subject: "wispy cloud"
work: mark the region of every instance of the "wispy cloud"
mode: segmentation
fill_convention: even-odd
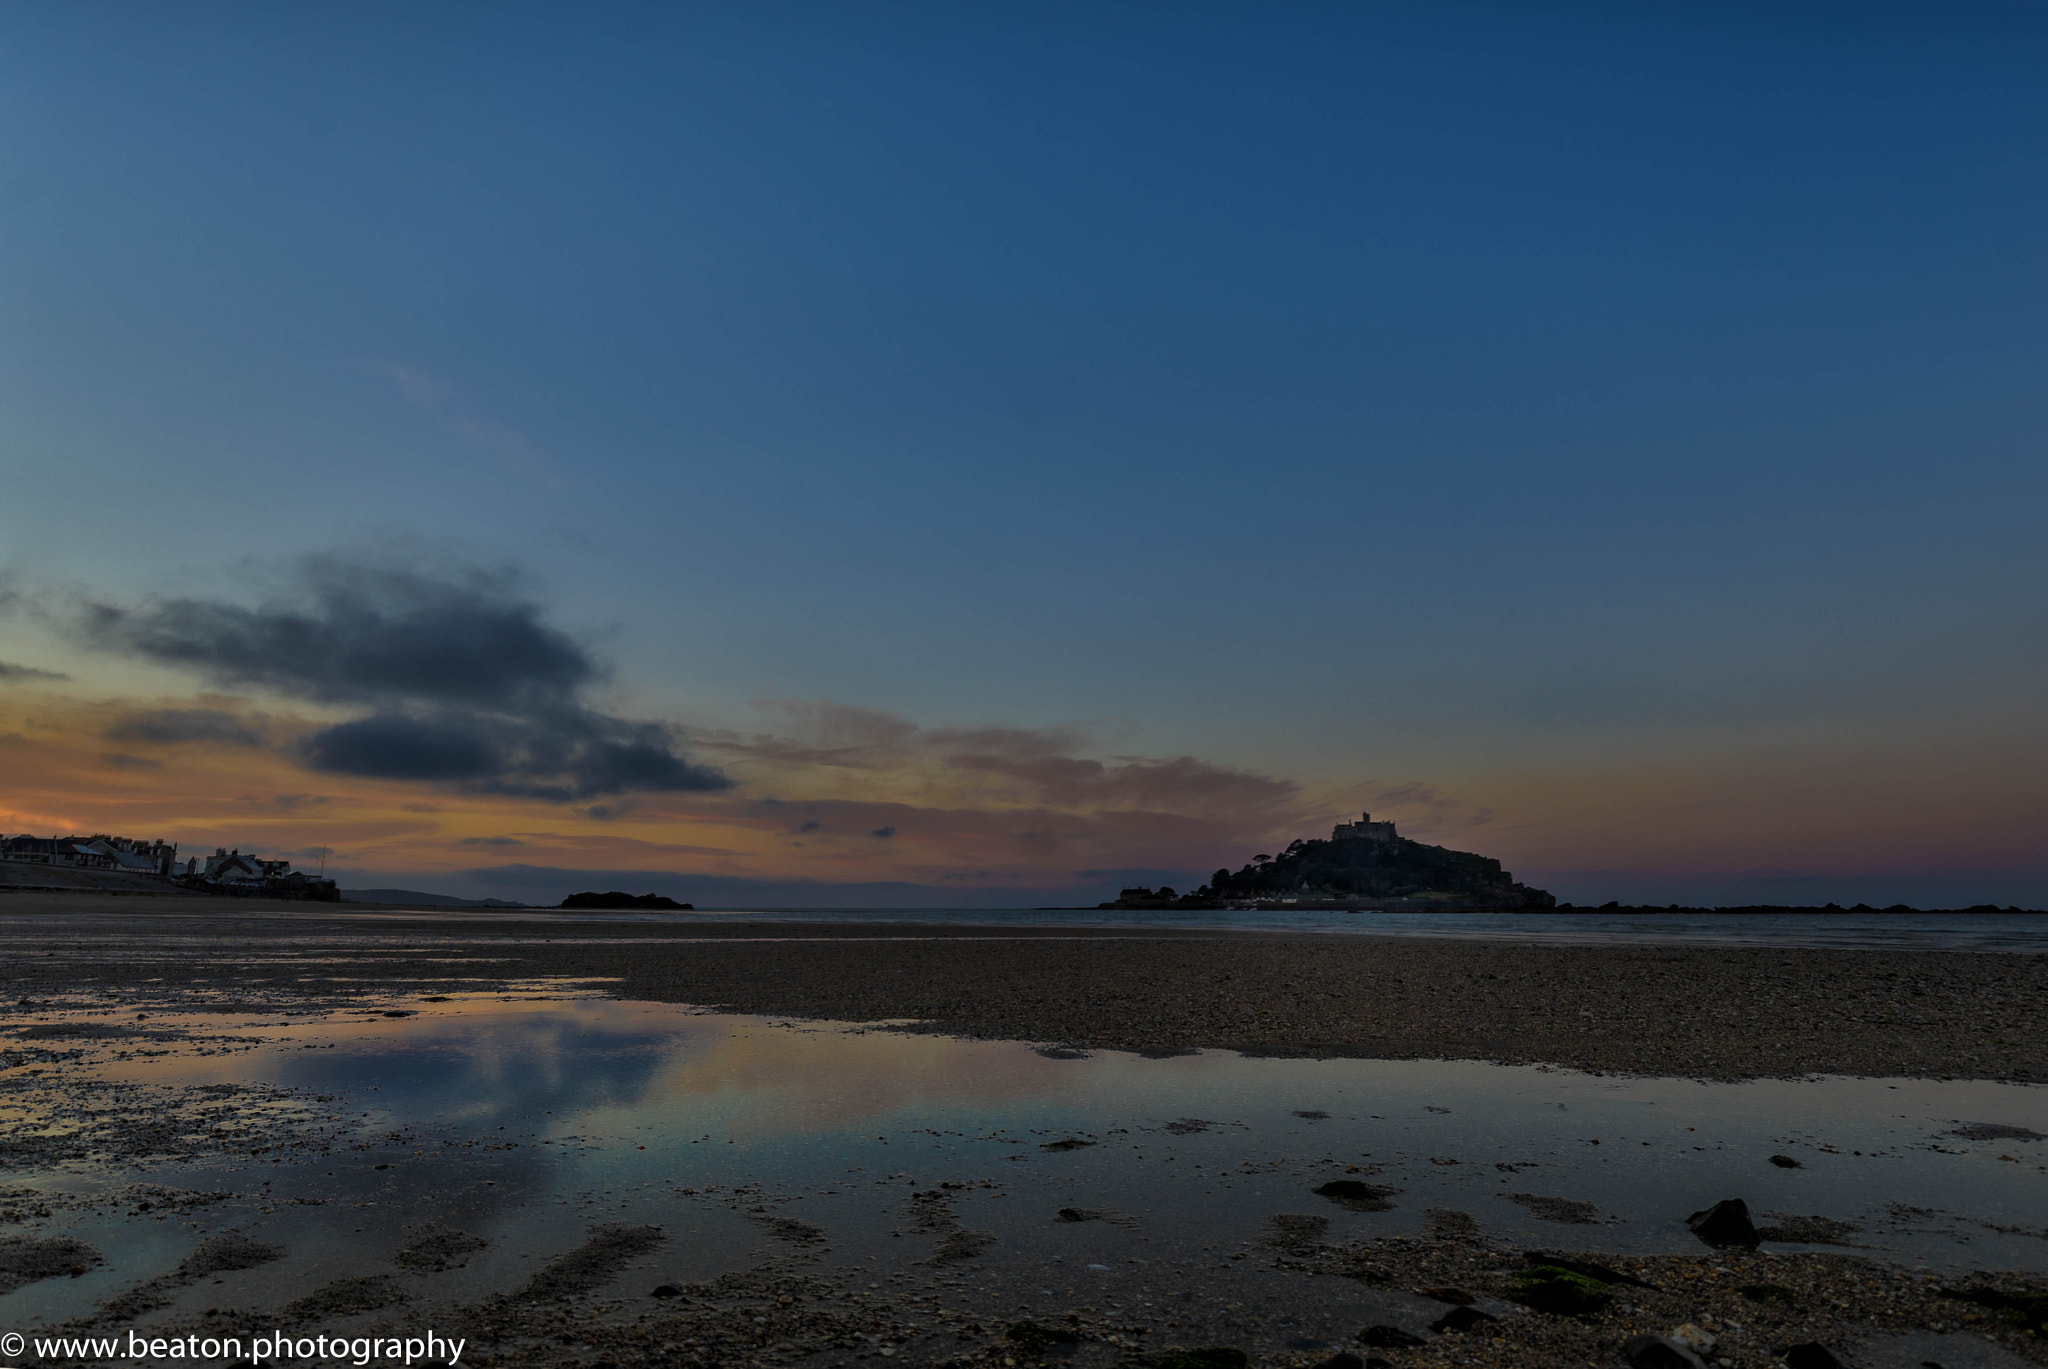
[[[227,710],[212,708],[165,708],[138,711],[119,718],[108,727],[105,735],[113,741],[162,745],[197,743],[250,747],[266,745],[261,729],[261,719],[247,719]]]
[[[0,684],[21,684],[41,682],[66,682],[72,677],[63,673],[0,661]]]
[[[776,726],[756,733],[700,732],[692,738],[702,750],[777,771],[851,771],[872,782],[886,779],[914,785],[923,797],[985,804],[1045,806],[1076,810],[1143,809],[1254,822],[1294,811],[1303,795],[1297,782],[1186,756],[1159,758],[1131,755],[1093,756],[1094,740],[1083,727],[1026,728],[1001,726],[927,728],[883,711],[819,701],[768,699],[756,701]]]
[[[558,483],[558,467],[553,458],[518,429],[473,412],[453,387],[412,366],[394,360],[382,359],[369,363],[371,368],[391,381],[402,394],[434,418],[440,426],[495,458],[509,472],[531,483],[553,485]]]

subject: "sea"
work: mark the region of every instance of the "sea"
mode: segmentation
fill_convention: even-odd
[[[1549,944],[1642,943],[1840,948],[1932,949],[1993,952],[2048,953],[2048,912],[1872,912],[1802,913],[1700,912],[1611,913],[1594,910],[1536,913],[1414,913],[1258,910],[970,909],[809,908],[805,909],[713,909],[691,912],[589,911],[570,914],[580,921],[690,924],[710,922],[740,922],[901,924],[910,935],[915,929],[960,926],[1023,928],[1231,930],[1489,940]],[[459,910],[425,908],[402,916],[541,918],[564,916],[556,910]],[[366,917],[402,915],[388,912],[360,914]]]

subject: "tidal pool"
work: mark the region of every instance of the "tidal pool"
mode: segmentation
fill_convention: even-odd
[[[601,1222],[660,1226],[674,1238],[618,1276],[626,1284],[700,1280],[806,1243],[845,1265],[946,1267],[955,1281],[1002,1269],[1005,1306],[1118,1297],[1117,1286],[1154,1264],[1222,1270],[1269,1239],[1275,1216],[1324,1218],[1331,1241],[1422,1231],[1432,1212],[1457,1211],[1516,1245],[1634,1253],[1699,1252],[1683,1218],[1723,1198],[1745,1198],[1761,1226],[1805,1239],[1763,1248],[1842,1248],[1931,1269],[2048,1269],[2048,1092],[2030,1085],[1843,1078],[1707,1083],[1453,1062],[1253,1058],[1226,1051],[1154,1058],[705,1013],[685,1007],[532,993],[477,995],[295,1016],[274,1012],[30,1020],[25,1035],[76,1027],[152,1034],[38,1037],[69,1051],[6,1120],[24,1135],[61,1093],[99,1098],[102,1113],[169,1097],[228,1099],[208,1146],[159,1135],[150,1147],[97,1151],[9,1172],[0,1201],[50,1210],[17,1229],[75,1236],[108,1256],[81,1276],[33,1281],[0,1298],[11,1325],[43,1325],[81,1316],[116,1291],[173,1271],[198,1233],[225,1229],[282,1246],[289,1256],[175,1291],[173,1308],[236,1296],[276,1302],[304,1295],[440,1226],[488,1242],[439,1273],[439,1295],[471,1298],[514,1286]],[[1378,1199],[1341,1204],[1314,1191],[1335,1178],[1369,1185]],[[135,1184],[219,1199],[150,1199]]]

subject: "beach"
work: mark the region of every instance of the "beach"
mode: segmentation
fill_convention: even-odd
[[[166,981],[156,992],[177,994],[174,970],[204,956],[214,985],[229,976],[266,995],[335,1001],[395,978],[424,982],[422,962],[459,953],[465,984],[545,976],[581,981],[616,997],[838,1021],[892,1021],[914,1031],[1136,1051],[1220,1048],[1285,1055],[1469,1059],[1721,1079],[1825,1073],[2040,1081],[2048,1078],[2048,955],[1740,947],[1526,945],[1522,943],[1134,929],[1030,930],[850,923],[639,922],[567,916],[452,913],[416,917],[337,906],[181,899],[167,907],[134,898],[16,894],[0,904],[0,931],[17,951],[3,978],[14,992]],[[288,947],[308,972],[287,979],[268,972],[272,958]]]
[[[15,1119],[0,1157],[0,1312],[36,1330],[250,1338],[271,1329],[466,1336],[463,1365],[1172,1365],[1174,1349],[1240,1348],[1254,1365],[1307,1369],[1343,1352],[1404,1366],[1617,1364],[1629,1338],[1691,1329],[1713,1343],[1703,1362],[1769,1369],[1787,1346],[1813,1340],[1862,1367],[2048,1363],[2025,1314],[2048,1266],[2048,1224],[2024,1216],[2042,1182],[2045,959],[2038,955],[1642,945],[1573,946],[1256,932],[656,921],[17,893],[1,903],[0,1101]],[[1762,1233],[1754,1244],[1705,1246],[1681,1221],[1692,1208],[1747,1195]],[[1578,1313],[1530,1305],[1537,1267],[1591,1280]]]

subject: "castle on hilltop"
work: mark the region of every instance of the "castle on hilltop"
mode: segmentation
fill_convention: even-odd
[[[1369,812],[1362,812],[1359,821],[1355,823],[1339,823],[1333,829],[1331,841],[1369,841],[1389,846],[1398,840],[1395,823],[1391,821],[1372,822]]]
[[[1516,883],[1498,859],[1401,838],[1393,821],[1374,821],[1368,811],[1355,822],[1336,823],[1329,840],[1292,840],[1278,857],[1261,854],[1237,871],[1219,869],[1194,893],[1180,896],[1172,889],[1129,888],[1103,907],[1132,909],[1251,908],[1361,912],[1474,912],[1548,909],[1556,904],[1551,894]]]

